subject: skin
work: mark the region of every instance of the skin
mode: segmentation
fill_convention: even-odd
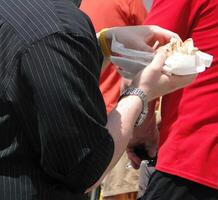
[[[143,103],[139,97],[131,95],[121,99],[111,113],[108,114],[108,121],[106,126],[114,141],[114,152],[113,157],[108,167],[99,180],[91,187],[86,191],[90,191],[99,185],[107,172],[113,168],[120,158],[129,143],[129,152],[131,152],[131,148],[138,144],[138,140],[146,146],[146,135],[144,135],[143,140],[139,140],[142,134],[140,128],[138,131],[134,131],[134,125],[143,108]],[[169,76],[161,72],[167,57],[167,52],[164,48],[160,48],[157,52],[151,64],[149,65],[137,74],[130,85],[131,87],[140,88],[147,97],[148,101],[151,101],[158,97],[174,91],[183,87],[184,87],[190,83],[195,79],[196,75],[182,76]],[[140,50],[153,51],[151,47],[157,40],[161,46],[168,43],[171,37],[178,37],[176,34],[156,26],[137,26],[133,27],[112,28],[108,30],[105,35],[109,46],[111,41],[112,35],[115,34],[116,38],[128,48]],[[152,116],[144,125],[141,129],[148,128],[149,123],[152,123]],[[155,137],[152,137],[148,143],[156,143]],[[150,131],[150,133],[154,133],[155,126]],[[151,155],[152,151],[150,151]]]

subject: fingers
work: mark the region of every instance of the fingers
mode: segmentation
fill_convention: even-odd
[[[165,39],[171,40],[169,39],[173,38],[171,37],[180,38],[178,34],[169,30],[163,28],[159,26],[153,26],[151,27],[154,32],[158,35],[159,38],[161,34]]]
[[[149,27],[151,28],[150,29],[153,33],[153,38],[151,39],[158,40],[160,42],[160,46],[164,45],[169,42],[172,37],[178,38],[178,39],[180,38],[179,35],[169,30],[167,30],[158,26],[153,25]]]
[[[135,39],[134,37],[134,41],[130,44],[125,44],[125,46],[129,46],[129,48],[140,51],[150,52],[153,53],[154,51],[153,47],[146,43],[146,41],[143,41],[143,37],[141,37],[141,40],[139,36],[137,39],[137,35]]]
[[[138,169],[139,168],[141,163],[141,159],[134,153],[133,149],[127,149],[127,153],[128,157],[131,162],[131,166],[135,169]]]
[[[140,167],[141,162],[142,160],[137,157],[133,157],[135,158],[131,159],[131,164],[134,169],[139,169]]]
[[[156,56],[155,54],[154,58],[149,66],[157,69],[160,69],[161,66],[161,70],[162,70],[164,63],[167,57],[167,52],[165,48],[159,48],[157,51]]]
[[[147,153],[150,158],[152,158],[156,157],[157,153],[157,147],[158,146],[154,145],[152,147],[147,149]]]

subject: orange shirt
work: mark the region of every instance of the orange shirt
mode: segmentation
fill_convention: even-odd
[[[147,12],[143,3],[143,0],[83,0],[80,9],[84,11],[91,19],[94,25],[96,32],[98,32],[102,29],[111,27],[120,26],[137,25],[142,24],[144,20],[147,15]],[[109,64],[102,72],[100,78],[100,88],[103,95],[107,110],[108,113],[114,108],[120,95],[120,82],[121,78],[114,68],[113,64]]]

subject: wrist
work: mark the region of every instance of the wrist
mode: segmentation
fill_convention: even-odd
[[[148,104],[147,97],[141,89],[137,88],[129,87],[131,88],[128,88],[121,94],[120,99],[124,98],[122,97],[132,96],[136,96],[140,99],[142,103],[142,107],[141,112],[139,116],[136,121],[135,126],[136,127],[141,125],[145,119],[147,115],[148,111]]]
[[[147,102],[150,102],[152,99],[153,101],[150,89],[150,87],[145,85],[137,84],[133,84],[129,87],[138,88],[143,91],[144,95],[146,96]]]

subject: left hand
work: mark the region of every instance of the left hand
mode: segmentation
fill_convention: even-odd
[[[116,37],[117,41],[118,41],[123,44],[127,48],[143,51],[148,51],[152,52],[153,51],[152,47],[157,40],[159,42],[159,46],[162,46],[168,43],[172,37],[176,37],[179,38],[179,36],[175,33],[157,26],[151,25],[139,25],[137,26],[132,26],[118,27],[110,28],[110,29],[106,31],[105,35],[109,48],[111,43],[113,33]]]
[[[155,117],[154,108],[155,102],[151,102],[150,104],[149,102],[149,112],[147,117],[141,126],[135,128],[134,130],[133,137],[130,141],[127,147],[127,153],[133,167],[134,168],[138,169],[140,166],[141,161],[142,161],[140,157],[139,157],[135,154],[134,149],[136,147],[143,146],[148,156],[152,158],[156,156],[159,140],[159,132],[156,125],[156,121]]]

